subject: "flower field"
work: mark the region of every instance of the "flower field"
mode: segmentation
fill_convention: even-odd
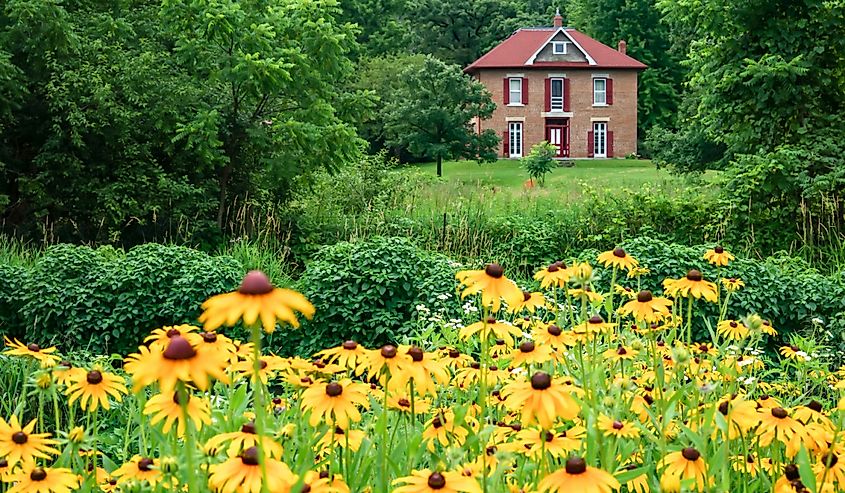
[[[262,272],[248,272],[238,290],[212,297],[203,304],[198,326],[184,325],[156,328],[137,351],[125,357],[78,359],[60,349],[7,339],[3,371],[23,383],[12,413],[0,420],[0,491],[11,493],[62,493],[71,491],[272,493],[293,492],[561,492],[832,492],[845,490],[845,440],[843,436],[845,372],[831,370],[826,349],[810,338],[792,336],[789,345],[770,350],[779,329],[757,315],[732,311],[731,295],[744,288],[744,280],[730,276],[733,256],[718,246],[701,256],[724,275],[708,281],[695,266],[664,282],[661,294],[640,289],[639,277],[650,271],[620,247],[597,256],[602,275],[585,262],[554,262],[535,273],[537,291],[524,291],[496,264],[457,273],[457,294],[465,300],[468,321],[450,321],[417,338],[371,349],[350,340],[310,357],[281,357],[261,349],[269,332],[296,330],[301,317],[311,318],[316,310],[301,293],[274,287]],[[693,331],[692,319],[704,305],[716,305],[719,319],[706,320],[707,334]],[[249,342],[229,339],[225,329],[240,323],[252,330]]]

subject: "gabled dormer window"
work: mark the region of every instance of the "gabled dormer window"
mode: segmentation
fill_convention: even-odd
[[[552,41],[553,54],[558,55],[562,55],[567,54],[568,50],[568,42],[564,41]]]

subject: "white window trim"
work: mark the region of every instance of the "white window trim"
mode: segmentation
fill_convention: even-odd
[[[519,158],[524,157],[524,137],[525,123],[513,121],[508,123],[508,136],[509,140],[508,145],[509,158]],[[518,141],[514,136],[514,132],[511,130],[518,124],[520,129],[519,134],[519,153],[514,152],[514,143]]]
[[[557,77],[550,77],[549,88],[550,93],[549,96],[550,111],[555,112],[562,112],[566,106],[565,101],[565,86],[566,88],[565,78]],[[553,91],[552,90],[553,84],[556,79],[560,81],[561,85],[560,108],[556,109],[557,108],[552,107],[553,103],[552,98]]]
[[[610,117],[593,117],[590,119],[591,123],[596,122],[603,122],[607,123],[610,121]]]
[[[593,85],[593,99],[592,97],[593,102],[592,107],[600,107],[609,106],[607,103],[607,78],[599,77],[593,77],[592,81]],[[596,90],[596,81],[603,80],[604,82],[604,90],[600,92],[604,94],[605,101],[601,103],[596,101],[596,96],[599,91]]]
[[[568,42],[564,41],[552,41],[552,53],[555,55],[564,55],[568,54]],[[563,47],[559,52],[558,47]]]
[[[524,99],[524,86],[524,81],[523,77],[512,77],[508,76],[508,100],[509,102],[507,106],[525,106],[522,102]],[[513,98],[514,91],[511,87],[512,83],[515,80],[519,81],[519,98]]]
[[[514,122],[525,122],[525,117],[506,117],[506,121],[507,123]]]
[[[594,151],[593,158],[607,158],[607,153],[608,149],[607,138],[609,130],[609,124],[606,122],[596,122],[592,124],[594,144],[593,151]],[[596,127],[595,123],[604,123],[604,141],[603,139],[604,146],[603,153],[599,154],[597,151],[595,144],[595,140],[597,137],[596,131]]]

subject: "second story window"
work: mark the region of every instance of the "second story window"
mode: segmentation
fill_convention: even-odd
[[[607,80],[604,78],[593,78],[594,91],[593,104],[596,105],[607,105]]]
[[[550,81],[550,107],[551,111],[564,111],[564,80],[561,78],[552,78]]]
[[[553,54],[560,55],[567,54],[567,48],[568,42],[560,41],[553,41],[552,44],[553,50]]]
[[[509,80],[509,99],[510,104],[522,104],[523,99],[522,94],[522,78],[511,77]]]

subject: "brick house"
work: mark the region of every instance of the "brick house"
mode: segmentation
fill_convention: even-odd
[[[477,78],[492,94],[497,107],[491,119],[476,122],[478,129],[493,128],[502,135],[502,157],[517,158],[526,155],[533,144],[546,141],[558,146],[558,157],[584,158],[589,157],[601,158],[626,155],[637,152],[637,80],[639,71],[646,69],[645,65],[627,55],[625,41],[620,41],[617,50],[609,47],[572,28],[562,26],[562,17],[557,14],[552,27],[521,29],[467,67],[465,72]]]

